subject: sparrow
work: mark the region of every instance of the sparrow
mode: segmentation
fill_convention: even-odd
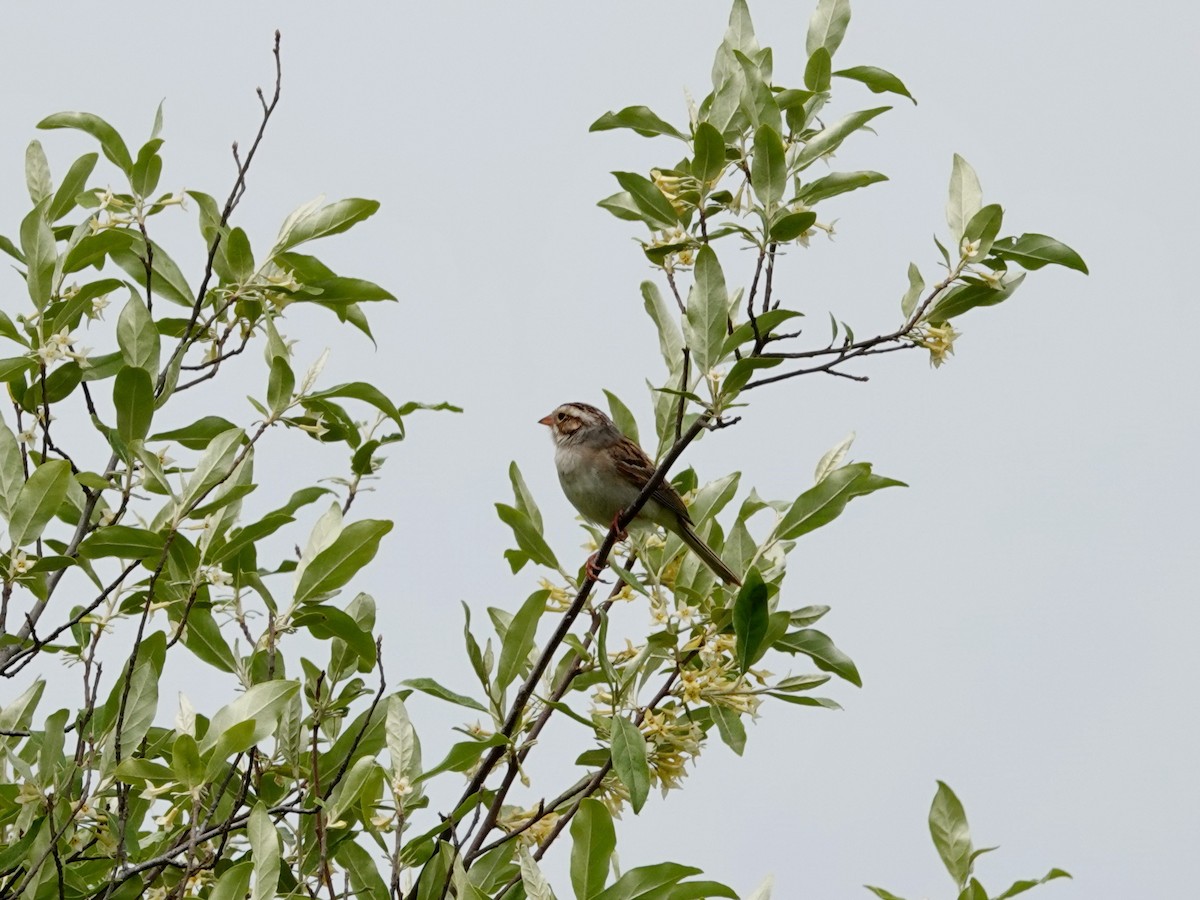
[[[601,526],[615,525],[620,514],[634,502],[655,471],[655,465],[638,445],[623,435],[610,418],[597,408],[583,403],[565,403],[538,421],[550,429],[555,445],[555,464],[562,489],[567,498],[584,517]],[[741,585],[740,579],[697,534],[682,498],[669,482],[664,480],[655,490],[640,511],[635,522],[648,522],[662,527],[679,537],[717,575],[728,585]]]

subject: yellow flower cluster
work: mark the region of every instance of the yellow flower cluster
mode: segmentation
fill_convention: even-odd
[[[527,846],[534,846],[540,844],[554,828],[559,818],[559,814],[553,811],[544,813],[539,816],[539,809],[535,807],[525,809],[505,806],[496,823],[505,831],[510,834],[520,831],[516,839],[518,843]],[[529,824],[535,817],[539,817],[533,824]]]
[[[946,357],[954,353],[954,341],[961,336],[948,322],[937,326],[926,325],[913,333],[913,340],[917,345],[930,350],[930,364],[935,368],[939,367],[946,361]]]

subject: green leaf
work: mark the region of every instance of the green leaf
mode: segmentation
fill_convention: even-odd
[[[840,515],[851,499],[891,486],[905,486],[902,482],[873,474],[869,463],[854,463],[836,469],[811,488],[800,495],[784,515],[777,529],[778,537],[783,540],[793,540],[828,523]]]
[[[415,782],[423,782],[436,775],[446,771],[463,772],[471,768],[479,760],[483,753],[493,747],[507,743],[507,739],[501,733],[494,733],[483,740],[470,740],[456,743],[449,750],[446,757],[437,765],[421,774]]]
[[[421,774],[421,749],[420,742],[400,694],[394,694],[387,700],[386,741],[394,778],[407,777],[412,781]]]
[[[343,817],[345,813],[353,807],[363,792],[370,784],[373,778],[378,778],[383,772],[377,760],[370,756],[361,756],[352,763],[330,798],[326,808],[329,821],[335,822]]]
[[[254,883],[251,900],[272,900],[276,897],[281,866],[281,853],[279,836],[264,803],[260,799],[252,809],[247,826],[247,834],[252,852]]]
[[[15,436],[7,424],[0,420],[0,513],[6,521],[10,521],[12,513],[25,482],[25,477],[20,447]]]
[[[778,133],[783,131],[782,117],[770,86],[770,52],[768,48],[764,63],[759,63],[764,57],[750,58],[747,54],[735,50],[733,54],[742,70],[744,88],[740,101],[740,107],[750,119],[755,129],[765,126],[770,127]]]
[[[185,733],[177,736],[172,751],[172,765],[176,778],[189,789],[199,787],[204,781],[204,769],[194,737]]]
[[[141,147],[130,174],[130,181],[134,194],[144,198],[153,193],[158,184],[162,169],[162,160],[158,151],[164,141],[159,138],[152,138]]]
[[[253,860],[245,859],[224,871],[214,885],[208,900],[245,900],[246,896],[249,891],[251,875],[253,871]]]
[[[660,350],[669,371],[675,371],[676,367],[681,365],[684,342],[676,312],[663,297],[656,284],[650,281],[643,281],[640,286],[645,308],[658,330]]]
[[[902,314],[906,320],[911,317],[915,310],[925,286],[924,278],[915,263],[910,263],[908,269],[909,286],[902,298],[901,303]]]
[[[590,900],[603,891],[609,868],[610,860],[616,846],[616,837],[611,815],[605,805],[599,800],[590,797],[582,800],[569,828],[573,842],[570,863],[570,878],[577,900]]]
[[[348,198],[324,206],[318,209],[312,209],[304,212],[293,221],[289,218],[282,229],[271,256],[281,251],[290,249],[304,242],[329,236],[347,231],[356,224],[371,216],[378,210],[380,205],[378,201],[358,198]]]
[[[797,200],[806,205],[812,205],[823,200],[873,184],[889,180],[886,176],[876,171],[856,171],[831,173],[806,184],[799,191]]]
[[[217,435],[237,427],[231,422],[219,416],[206,416],[189,425],[181,428],[158,433],[150,437],[148,441],[176,441],[186,448],[194,450],[205,450]]]
[[[27,188],[32,201],[35,205],[39,204],[50,195],[53,189],[53,182],[48,162],[41,144],[36,140],[32,140],[27,147],[25,159],[25,171]]]
[[[831,639],[823,633],[814,629],[804,629],[784,635],[774,643],[775,649],[790,653],[799,653],[809,656],[821,671],[830,672],[859,687],[863,684],[855,663],[847,655],[834,645]]]
[[[746,741],[746,731],[739,715],[731,709],[714,704],[709,708],[714,722],[717,726],[722,741],[730,747],[737,755],[742,756]]]
[[[289,407],[292,401],[295,384],[295,376],[285,356],[276,356],[271,360],[267,399],[267,404],[273,415],[280,415]]]
[[[226,730],[243,722],[252,722],[253,726],[244,745],[231,750],[231,752],[241,752],[262,741],[276,730],[280,718],[287,706],[300,689],[299,681],[275,680],[253,685],[234,701],[218,710],[212,718],[208,729],[199,745],[202,753],[206,753],[213,748]]]
[[[160,533],[140,528],[122,525],[106,525],[97,529],[88,536],[79,547],[79,555],[85,559],[95,559],[111,557],[126,559],[146,559],[160,556],[165,548],[165,537]]]
[[[234,673],[239,671],[239,661],[226,641],[217,623],[208,609],[194,607],[189,614],[182,638],[184,645],[200,660],[223,672]],[[171,548],[178,547],[180,539],[177,537]],[[246,749],[250,744],[246,744],[239,749]]]
[[[504,690],[519,674],[535,644],[537,627],[550,593],[544,589],[531,594],[513,617],[504,636],[496,679],[497,690]]]
[[[857,111],[846,116],[829,125],[807,141],[797,155],[794,164],[798,169],[803,169],[826,154],[836,150],[847,137],[864,126],[868,122],[879,115],[891,109],[891,107],[880,107],[872,109]]]
[[[612,172],[622,188],[630,194],[639,210],[653,221],[659,228],[669,228],[678,224],[679,216],[665,196],[652,181],[636,173],[624,172]]]
[[[52,222],[57,221],[76,207],[76,198],[83,190],[99,158],[97,153],[88,153],[76,160],[69,169],[53,198],[50,204],[47,217]]]
[[[971,873],[971,857],[973,849],[965,812],[961,803],[950,787],[938,780],[938,788],[929,813],[929,827],[934,844],[946,868],[958,887],[964,887]]]
[[[796,239],[813,227],[816,221],[817,215],[812,211],[803,211],[799,212],[788,212],[773,221],[769,230],[768,238],[771,242],[784,243]]]
[[[521,876],[521,884],[528,900],[554,900],[554,894],[545,876],[538,867],[527,847],[521,846],[518,851],[518,857]]]
[[[1087,274],[1089,273],[1087,265],[1075,251],[1066,245],[1047,235],[1032,233],[1026,233],[1016,238],[1009,237],[996,241],[993,246],[993,252],[1003,259],[1014,262],[1028,270],[1037,270],[1049,264],[1055,264]]]
[[[484,705],[470,697],[456,693],[446,688],[436,681],[430,678],[416,678],[403,681],[403,685],[446,701],[482,712],[486,714],[488,710]]]
[[[40,129],[70,128],[83,131],[98,140],[106,157],[115,164],[128,176],[132,170],[133,162],[128,149],[123,140],[115,129],[100,117],[88,113],[78,112],[61,112],[45,118],[36,126]]]
[[[734,602],[732,620],[736,638],[736,655],[741,672],[745,672],[765,651],[764,641],[769,627],[768,589],[757,569],[751,568]]]
[[[621,432],[635,443],[640,444],[639,434],[635,417],[626,405],[614,394],[608,390],[604,390],[608,403],[611,418]]]
[[[22,381],[24,375],[33,371],[37,367],[27,356],[0,360],[0,382],[10,383]]]
[[[7,237],[0,235],[0,249],[22,264],[26,262],[24,255],[16,245]]]
[[[253,254],[248,237],[243,229],[239,227],[233,227],[220,245],[220,250],[223,254],[233,281],[240,283],[250,281],[255,271]]]
[[[988,254],[998,233],[1002,223],[1003,213],[1002,208],[997,204],[990,204],[983,207],[974,214],[964,228],[964,241],[979,241],[979,248],[971,255],[970,259],[975,260],[981,259]]]
[[[82,378],[82,370],[77,363],[71,362],[59,366],[48,374],[45,379],[44,392],[41,380],[35,380],[25,392],[22,399],[23,408],[31,412],[47,403],[57,403],[71,394],[80,383]]]
[[[781,200],[787,185],[787,170],[784,145],[780,136],[770,125],[762,125],[755,131],[751,169],[752,184],[755,194],[770,212]]]
[[[851,15],[849,0],[820,0],[810,19],[806,40],[806,52],[810,57],[820,48],[824,48],[832,56],[840,46],[844,37]]]
[[[597,202],[598,206],[608,211],[618,218],[627,221],[643,222],[651,227],[661,227],[656,218],[647,216],[634,201],[632,195],[625,190],[612,195]]]
[[[49,200],[39,203],[22,221],[20,227],[21,246],[27,267],[26,278],[28,294],[36,307],[40,310],[50,301],[54,271],[57,260],[56,240],[45,216]]]
[[[527,514],[516,508],[503,504],[495,504],[499,518],[512,529],[520,550],[536,563],[551,568],[558,569],[558,562],[553,552]]]
[[[768,334],[788,319],[804,316],[801,312],[783,309],[772,309],[756,317],[759,335]],[[754,336],[753,326],[747,321],[737,326],[732,334],[727,337],[725,348],[725,353],[732,353],[733,349],[752,340]]]
[[[730,301],[722,268],[715,253],[710,246],[704,245],[697,253],[695,267],[695,279],[692,289],[689,293],[684,331],[697,371],[704,373],[710,371],[722,359],[730,307]]]
[[[818,48],[810,55],[805,69],[804,78],[805,85],[811,92],[824,92],[830,89],[832,72],[830,52],[823,46]]]
[[[335,607],[319,604],[308,604],[301,608],[292,619],[295,626],[307,628],[314,636],[322,640],[337,638],[345,642],[359,659],[370,661],[367,671],[374,666],[376,655],[376,646],[371,632],[364,629],[348,612]]]
[[[160,631],[152,634],[145,639],[137,650],[137,659],[131,675],[126,666],[110,698],[114,718],[117,712],[120,696],[127,691],[125,715],[121,732],[122,745],[128,753],[138,746],[149,731],[157,711],[158,701],[158,688],[166,653],[166,635]]]
[[[154,412],[154,387],[151,374],[141,367],[125,366],[118,373],[114,382],[113,397],[116,414],[118,435],[127,443],[144,439],[149,432]]]
[[[611,721],[611,754],[614,771],[629,791],[631,807],[636,815],[641,810],[648,796],[650,784],[650,773],[645,739],[637,726],[630,720],[617,714]]]
[[[63,274],[73,273],[89,266],[101,267],[105,259],[113,253],[128,249],[134,238],[129,232],[109,229],[86,236],[75,246],[67,251],[62,264]]]
[[[658,897],[674,897],[674,893],[660,894],[660,889],[673,885],[684,878],[701,873],[700,869],[670,862],[635,868],[624,873],[614,884],[597,896],[594,900],[653,900]]]
[[[1039,880],[1020,880],[1011,885],[1005,892],[997,896],[994,900],[1005,900],[1029,890],[1037,886],[1059,878],[1073,878],[1070,874],[1060,868],[1053,868]]]
[[[688,139],[673,126],[663,120],[645,106],[629,106],[617,112],[607,112],[589,126],[590,132],[620,129],[630,129],[643,136],[648,137],[667,135],[684,140]]]
[[[150,245],[152,252],[152,279],[150,289],[154,296],[160,297],[182,306],[191,306],[195,298],[181,270],[164,248],[152,241]],[[114,248],[109,253],[110,258],[139,284],[143,289],[147,289],[144,259],[146,255],[145,243],[139,234],[131,234],[129,245],[125,248]]]
[[[909,98],[916,106],[917,102],[899,78],[886,70],[872,66],[858,66],[832,72],[833,76],[857,81],[863,83],[874,93],[893,93]]]
[[[184,487],[182,506],[186,510],[203,498],[213,488],[231,475],[231,467],[245,438],[244,430],[238,428],[232,428],[219,433],[211,439]]]
[[[870,891],[882,900],[904,900],[904,899],[882,888],[869,885],[864,885],[865,888]]]
[[[9,520],[9,534],[14,547],[20,547],[33,542],[40,537],[47,524],[66,500],[68,490],[72,479],[70,465],[66,460],[51,460],[45,462],[32,473],[17,495]]]
[[[296,590],[295,603],[302,603],[311,598],[325,595],[347,584],[358,571],[376,556],[381,538],[392,530],[393,522],[386,520],[365,519],[352,523],[341,532],[331,545],[317,554],[305,569]]]
[[[707,122],[701,122],[696,125],[693,143],[692,175],[706,185],[714,184],[724,171],[727,164],[725,143],[721,132]]]
[[[402,417],[406,412],[396,407],[389,398],[377,388],[367,382],[352,382],[339,385],[329,389],[305,395],[309,399],[313,400],[343,398],[356,399],[366,403],[379,410],[396,424],[403,436],[405,426]],[[438,408],[449,408],[457,411],[457,408],[445,404]],[[412,408],[419,408],[418,404]]]
[[[976,307],[996,305],[1011,296],[1025,279],[1025,272],[1013,278],[1006,278],[999,288],[983,282],[973,282],[955,285],[943,293],[924,317],[929,322],[944,322],[956,317]]]
[[[982,206],[982,190],[977,176],[973,168],[959,154],[954,154],[953,159],[946,215],[953,243],[951,250],[956,250],[961,242],[966,225]]]
[[[352,839],[340,841],[334,851],[334,860],[344,867],[349,876],[350,890],[348,895],[363,900],[389,900],[390,896],[387,885],[380,874],[378,863],[366,849]],[[476,900],[460,893],[457,900]]]

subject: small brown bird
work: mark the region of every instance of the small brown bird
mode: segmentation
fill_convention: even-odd
[[[622,511],[632,504],[654,473],[655,465],[639,446],[627,438],[601,410],[583,403],[566,403],[538,422],[550,428],[555,445],[555,461],[560,483],[567,498],[583,516],[602,526],[610,526]],[[654,490],[638,516],[675,534],[715,573],[727,584],[741,585],[740,579],[696,533],[682,498],[668,482],[664,481]]]

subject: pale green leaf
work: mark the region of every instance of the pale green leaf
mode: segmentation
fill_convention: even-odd
[[[695,267],[695,282],[689,294],[684,330],[696,369],[703,374],[708,372],[722,359],[730,307],[730,301],[723,272],[713,249],[706,245],[697,252]]]
[[[938,788],[929,813],[929,827],[934,844],[946,868],[958,887],[964,887],[971,873],[971,858],[973,849],[964,808],[950,787],[938,780]]]
[[[70,464],[64,460],[50,460],[45,462],[34,471],[18,493],[9,518],[9,534],[14,547],[25,546],[39,538],[48,523],[65,501],[72,480]]]
[[[956,250],[961,242],[966,225],[982,206],[982,192],[979,180],[973,168],[959,154],[954,154],[949,189],[949,197],[946,209],[947,221],[953,243],[952,250]]]
[[[629,791],[631,807],[636,814],[641,810],[648,796],[650,784],[650,772],[645,739],[638,727],[630,720],[620,715],[616,715],[611,720],[611,755],[614,771]]]
[[[570,826],[572,845],[570,864],[570,878],[577,900],[590,900],[602,891],[608,874],[610,860],[616,845],[616,836],[611,814],[602,802],[590,797],[582,800]]]
[[[354,575],[375,557],[381,540],[393,528],[393,523],[386,520],[365,519],[353,523],[343,529],[331,545],[318,552],[303,572],[296,590],[295,598],[296,604],[327,594],[347,584]]]
[[[281,866],[281,852],[279,835],[264,803],[260,799],[252,809],[247,826],[247,833],[252,851],[254,882],[251,900],[273,900],[276,896]]]

